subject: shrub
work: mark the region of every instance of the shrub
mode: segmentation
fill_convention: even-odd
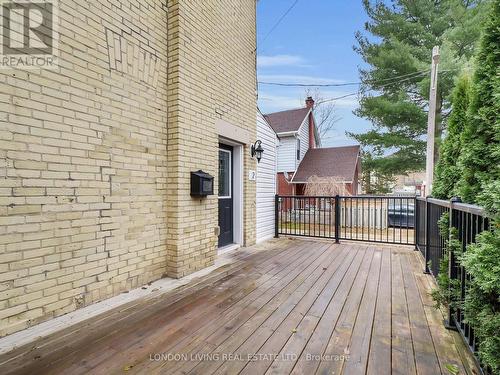
[[[476,336],[479,340],[479,356],[484,363],[491,367],[495,374],[500,373],[500,329],[500,230],[497,226],[493,232],[486,231],[479,235],[476,243],[469,246],[461,258],[461,262],[471,277],[466,298],[462,305],[465,321],[473,327]]]
[[[470,102],[470,81],[468,75],[463,75],[459,79],[453,92],[452,103],[452,111],[448,121],[447,134],[440,148],[440,157],[436,166],[435,177],[435,182],[432,188],[432,195],[437,198],[442,199],[450,199],[455,193],[455,186],[461,177],[461,168],[458,166],[457,161],[462,150],[462,143],[461,135],[465,127],[467,120],[467,113]]]
[[[463,201],[473,203],[477,202],[478,197],[484,186],[500,178],[500,123],[499,119],[500,105],[500,0],[494,0],[492,4],[490,13],[486,23],[476,61],[476,66],[473,81],[471,100],[467,117],[467,122],[461,136],[462,150],[459,159],[459,165],[461,169],[461,178],[457,186],[459,194]]]

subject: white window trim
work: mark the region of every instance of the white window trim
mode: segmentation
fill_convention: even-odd
[[[219,152],[221,152],[221,151],[229,154],[229,189],[230,195],[226,196],[218,196],[219,199],[231,199],[232,197],[232,168],[233,170],[232,161],[232,152],[228,150],[221,148],[219,148]]]

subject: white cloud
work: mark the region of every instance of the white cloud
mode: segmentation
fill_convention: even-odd
[[[352,95],[354,96],[349,96],[345,98],[339,99],[334,101],[335,106],[338,108],[342,108],[353,109],[357,108],[359,104],[357,95]],[[339,97],[353,93],[357,91],[358,87],[357,86],[353,86],[346,89],[352,91],[347,91],[325,90],[320,90],[322,95],[324,99]]]
[[[261,92],[259,94],[259,101],[261,110],[265,112],[271,112],[303,107],[304,105],[304,101],[303,94],[297,93],[296,95],[276,94],[272,94],[268,92]],[[338,109],[345,109],[350,111],[358,107],[359,104],[356,96],[352,96],[334,101],[335,107]],[[326,99],[337,97],[347,94],[347,92],[329,91],[327,92],[322,92],[323,97]]]
[[[338,79],[310,76],[302,75],[284,74],[258,74],[259,81],[267,82],[286,83],[294,83],[317,84],[338,84],[346,82]]]
[[[264,67],[287,66],[303,66],[305,61],[301,56],[282,54],[284,55],[264,56],[258,56],[257,63],[258,67]]]
[[[303,100],[298,97],[287,96],[281,95],[276,95],[261,93],[259,96],[260,107],[263,112],[266,113],[291,109],[298,108],[304,106]]]
[[[336,100],[333,102],[337,108],[344,108],[353,109],[357,108],[359,104],[358,100],[356,96],[351,96],[353,97],[349,97]],[[327,100],[329,97],[324,96]],[[342,95],[337,95],[340,96]]]

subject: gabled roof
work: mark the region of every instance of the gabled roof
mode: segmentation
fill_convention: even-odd
[[[301,125],[304,121],[306,117],[309,113],[311,109],[306,107],[304,108],[284,111],[263,115],[277,134],[289,132],[293,132],[298,131]]]
[[[257,107],[257,112],[258,118],[260,118],[264,124],[272,130],[275,135],[277,135],[276,132],[270,124],[266,117],[267,116],[263,114],[259,107]]]
[[[350,182],[354,181],[355,174],[360,150],[360,145],[350,146],[328,148],[323,148],[309,149],[306,153],[295,174],[292,182],[297,183],[305,183],[311,176],[326,177],[335,177],[340,178],[346,182]]]

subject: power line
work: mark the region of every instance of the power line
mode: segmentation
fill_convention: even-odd
[[[404,82],[415,78],[421,75],[423,75],[429,72],[429,70],[424,71],[413,73],[412,72],[413,76],[405,75],[409,77],[402,79],[397,80],[394,78],[400,78],[404,76],[394,77],[393,76],[392,81],[379,86],[377,89],[361,90],[336,97],[326,99],[316,102],[316,105],[320,105],[325,103],[334,101],[342,99],[348,97],[358,95],[364,92],[369,91],[375,91],[382,88],[398,83]],[[448,72],[452,70],[444,70],[440,72]],[[418,73],[418,75],[414,74]]]
[[[377,83],[384,81],[390,80],[392,81],[381,85],[376,89],[361,90],[336,97],[322,100],[315,103],[316,105],[320,105],[325,103],[330,102],[357,95],[367,91],[375,91],[382,88],[393,85],[393,84],[400,83],[413,79],[430,72],[430,70],[427,70],[408,74],[382,80],[378,81]],[[447,70],[443,70],[438,73],[445,73],[450,72],[455,70],[449,69]],[[402,77],[404,79],[398,79]],[[305,86],[311,86],[310,84]]]
[[[367,80],[363,82],[352,82],[332,84],[301,83],[292,83],[276,82],[258,81],[259,84],[266,85],[278,86],[287,87],[334,87],[349,86],[367,84],[377,84],[382,83],[388,81],[393,81],[402,78],[409,77],[410,79],[420,77],[418,76],[423,75],[429,73],[431,69],[410,73],[403,75],[377,80]],[[456,71],[456,69],[441,70],[438,74],[451,72]]]
[[[343,95],[341,96],[327,99],[317,102],[316,105],[320,105],[325,103],[328,102],[339,100],[348,97],[357,95],[361,92],[359,91],[352,93]]]
[[[337,97],[323,100],[315,104],[319,105],[324,103],[329,102],[356,95],[360,94],[361,93],[365,91],[363,90],[358,90],[358,91]],[[381,88],[383,88],[394,84],[404,82],[415,78],[418,76],[412,76],[404,79],[402,79],[384,84],[379,86],[377,89],[373,90],[373,89],[368,91],[375,91]],[[422,75],[425,73],[428,73],[428,71],[424,71],[419,73]]]
[[[372,80],[368,80],[364,82],[351,82],[345,83],[323,84],[319,84],[297,83],[287,83],[273,82],[259,81],[258,84],[268,85],[290,87],[335,87],[348,86],[359,85],[369,83],[382,83],[388,81],[393,81],[398,79],[407,77],[411,76],[411,78],[415,78],[419,76],[430,72],[430,70],[425,70],[423,71],[415,72],[393,77],[384,79],[376,80],[378,81]]]
[[[293,3],[287,10],[278,20],[264,37],[260,43],[260,45],[262,45],[272,33],[281,23],[286,16],[291,12],[294,7],[298,4],[299,0],[295,0]]]

